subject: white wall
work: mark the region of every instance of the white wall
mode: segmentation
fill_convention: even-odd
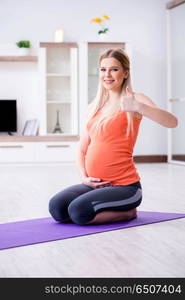
[[[110,26],[110,36],[113,41],[128,41],[132,44],[133,50],[133,72],[132,76],[133,80],[133,86],[135,91],[144,93],[153,99],[160,107],[165,109],[167,107],[166,92],[166,27],[165,6],[166,0],[92,0],[51,0],[5,0],[0,2],[0,18],[1,22],[0,31],[0,43],[14,43],[21,39],[29,39],[33,44],[33,46],[37,46],[40,41],[53,41],[53,34],[56,28],[64,28],[64,41],[83,41],[88,40],[93,41],[97,41],[97,27],[89,21],[93,18],[106,14],[111,17]],[[164,128],[149,120],[144,119],[142,123],[139,139],[136,146],[135,154],[139,155],[160,154],[167,154],[167,129]]]

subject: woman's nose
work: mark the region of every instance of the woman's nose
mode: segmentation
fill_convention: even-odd
[[[107,77],[110,77],[111,74],[109,70],[107,70],[105,74]]]

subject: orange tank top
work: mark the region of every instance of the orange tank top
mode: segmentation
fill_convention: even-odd
[[[136,140],[141,119],[133,118],[133,124],[134,134],[131,133],[127,136],[126,132],[128,123],[127,120],[126,112],[121,111],[114,117],[110,120],[97,132],[94,126],[99,115],[98,113],[88,122],[87,127],[88,133],[90,137],[91,141],[88,147],[85,159],[85,163],[86,171],[89,177],[99,178],[103,181],[110,181],[113,186],[120,185],[126,185],[131,184],[140,180],[140,177],[137,171],[133,161],[133,151]]]

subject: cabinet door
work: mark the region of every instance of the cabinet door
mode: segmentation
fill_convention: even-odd
[[[34,147],[33,143],[0,143],[0,162],[3,163],[14,163],[33,162],[34,160]]]
[[[46,143],[36,143],[35,148],[35,158],[36,162],[74,162],[76,158],[77,144],[78,143],[62,142],[55,142],[57,143],[52,142],[48,142]]]
[[[45,47],[45,101],[46,127],[45,125],[46,134],[78,134],[78,100],[77,69],[78,51],[77,44],[73,43],[41,43],[41,47]]]

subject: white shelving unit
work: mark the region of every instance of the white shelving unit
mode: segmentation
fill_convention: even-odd
[[[63,135],[78,134],[78,45],[74,43],[40,43],[39,57],[40,65],[41,94],[42,96],[44,116],[41,125],[41,130],[42,134],[59,134]]]

